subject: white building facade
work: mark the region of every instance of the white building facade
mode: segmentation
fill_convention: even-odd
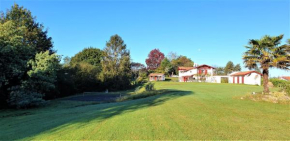
[[[178,68],[179,72],[179,82],[199,82],[218,83],[222,83],[222,80],[225,80],[225,82],[236,84],[240,84],[257,85],[261,85],[261,78],[262,74],[258,72],[254,71],[236,72],[234,72],[228,75],[221,76],[215,75],[215,68],[208,65],[199,65],[201,66],[191,67],[180,67]]]
[[[238,84],[242,84],[255,85],[259,85],[260,87],[261,83],[261,78],[262,74],[258,72],[254,71],[247,71],[243,72],[232,72],[234,73],[230,74],[229,79],[229,83]]]

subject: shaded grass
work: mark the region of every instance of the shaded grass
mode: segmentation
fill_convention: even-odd
[[[283,105],[236,99],[235,97],[244,95],[246,93],[256,91],[261,91],[263,87],[243,85],[223,84],[195,83],[157,82],[155,84],[157,90],[166,89],[175,90],[173,92],[140,99],[122,102],[102,104],[86,103],[62,103],[63,101],[56,101],[49,106],[44,108],[20,111],[1,111],[0,115],[7,115],[20,112],[30,112],[30,115],[18,115],[10,117],[2,117],[0,120],[0,140],[10,140],[17,139],[32,140],[49,139],[53,140],[58,139],[94,140],[99,139],[108,139],[112,140],[117,139],[129,140],[138,139],[145,139],[149,140],[156,139],[171,140],[178,139],[182,140],[187,139],[254,139],[258,140],[265,139],[290,139],[289,126],[290,126],[289,105]]]

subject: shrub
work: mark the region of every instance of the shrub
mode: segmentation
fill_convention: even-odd
[[[285,91],[289,96],[290,92],[290,82],[288,81],[281,80],[276,78],[272,78],[271,80],[270,78],[270,82],[272,82],[275,87],[278,87],[282,89],[282,91]]]
[[[7,101],[11,107],[16,107],[17,109],[24,108],[37,107],[45,104],[45,100],[42,99],[43,96],[44,95],[39,93],[26,90],[18,86],[14,86],[16,87],[13,87],[9,96],[9,99]]]
[[[154,84],[150,82],[151,83],[146,84],[145,87],[146,92],[147,91],[151,91],[155,90],[154,85]]]

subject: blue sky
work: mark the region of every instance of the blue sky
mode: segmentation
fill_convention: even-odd
[[[205,64],[217,66],[225,66],[228,61],[233,61],[235,64],[240,63],[243,67],[242,55],[245,50],[244,46],[248,43],[249,39],[258,39],[265,35],[277,35],[284,34],[283,44],[290,36],[290,0],[234,0],[236,1],[224,0],[220,1],[214,0],[203,1],[199,0],[175,1],[171,0],[155,1],[130,1],[112,0],[108,1],[90,0],[86,1],[77,0],[71,1],[65,0],[61,1],[53,0],[16,0],[12,1],[0,0],[0,10],[5,11],[12,6],[14,2],[30,10],[34,16],[36,16],[38,22],[43,23],[48,30],[48,34],[53,38],[54,46],[58,54],[65,56],[72,56],[80,51],[84,48],[90,46],[102,49],[104,48],[111,35],[117,34],[122,37],[131,53],[132,61],[145,64],[145,60],[151,50],[157,48],[166,55],[170,52],[175,52],[180,55],[184,55],[190,58],[197,64]],[[290,71],[270,70],[270,76],[290,75]]]

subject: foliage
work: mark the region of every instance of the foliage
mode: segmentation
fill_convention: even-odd
[[[224,67],[216,67],[215,72],[217,75],[224,75],[225,74],[224,69]]]
[[[75,69],[75,75],[74,73],[73,78],[75,85],[74,83],[76,90],[77,88],[77,92],[93,91],[100,90],[104,90],[104,88],[101,88],[100,80],[98,78],[100,74],[100,71],[98,67],[90,64],[89,63],[81,62],[83,63],[78,63],[72,67]]]
[[[74,64],[83,62],[86,63],[99,67],[101,67],[101,61],[103,53],[100,49],[91,47],[87,48],[86,48],[81,51],[71,58],[70,63],[72,65]]]
[[[241,67],[240,64],[236,64],[233,70],[234,71],[241,71]]]
[[[131,65],[132,75],[132,77],[134,80],[139,79],[137,78],[142,75],[140,74],[144,71],[146,71],[146,69],[145,65],[142,64],[137,62],[132,62]]]
[[[24,40],[26,41],[21,44],[32,47],[38,52],[47,51],[48,49],[51,53],[53,51],[53,47],[52,38],[47,35],[47,30],[44,30],[44,25],[37,22],[36,23],[36,19],[29,10],[17,4],[14,4],[11,8],[5,12],[5,15],[2,11],[2,13],[0,17],[0,22],[3,23],[10,21],[14,23],[17,28],[24,27],[23,41]]]
[[[64,61],[63,66],[66,67],[70,66],[71,58],[67,56],[63,58],[63,63]]]
[[[114,34],[106,44],[106,46],[103,51],[104,53],[102,64],[102,68],[101,79],[107,89],[114,90],[126,89],[130,87],[131,85],[131,81],[130,83],[132,73],[131,72],[130,53],[128,49],[127,51],[126,45],[120,36]]]
[[[59,65],[60,60],[60,56],[53,54],[51,54],[51,56],[49,51],[45,51],[47,52],[41,52],[36,54],[35,58],[30,60],[28,64],[31,68],[27,73],[29,77],[29,79],[25,81],[24,82],[25,88],[29,90],[44,94],[46,98],[50,98],[55,97],[53,93],[55,89],[55,84],[57,80],[57,72],[60,68],[60,63]]]
[[[164,54],[162,52],[161,53],[159,49],[153,49],[148,55],[148,57],[145,62],[146,62],[147,66],[147,68],[153,70],[157,69],[160,65],[162,61],[164,58]]]
[[[234,70],[234,65],[232,61],[229,61],[226,65],[224,69],[224,72],[226,75],[232,73]]]
[[[9,88],[20,84],[22,79],[26,76],[26,72],[28,68],[27,63],[29,59],[33,58],[33,54],[34,50],[33,48],[24,44],[23,42],[27,42],[23,39],[25,26],[19,27],[18,27],[11,21],[7,21],[5,22],[0,24],[0,78],[0,107],[2,106],[6,106],[7,104],[6,100],[7,100],[9,93]]]
[[[170,61],[165,57],[162,61],[159,67],[156,71],[156,72],[165,73],[165,75],[169,75],[173,73],[174,71],[174,69]]]
[[[77,73],[77,69],[75,67],[67,66],[62,66],[57,72],[57,80],[56,85],[57,97],[62,97],[72,95],[76,93],[77,93],[79,88],[77,88],[75,80],[77,79],[74,77],[78,77]],[[83,82],[82,84],[84,84]]]
[[[285,91],[289,96],[290,94],[290,82],[289,81],[281,80],[276,78],[272,78],[271,77],[270,82],[272,82],[272,84],[276,87],[282,88],[280,89],[283,91]]]
[[[143,69],[139,71],[139,75],[136,81],[138,83],[136,84],[145,83],[148,81],[148,77],[149,73],[146,69]]]
[[[40,95],[47,94],[46,88],[52,88],[51,82],[56,82],[51,80],[55,80],[55,77],[52,76],[50,71],[43,72],[33,67],[41,67],[33,64],[33,62],[37,64],[35,61],[35,57],[37,53],[40,53],[45,51],[49,51],[49,54],[53,54],[51,37],[47,37],[47,30],[44,30],[44,26],[36,22],[36,19],[32,15],[30,11],[24,8],[14,4],[11,9],[7,10],[5,13],[1,12],[0,21],[0,90],[0,106],[7,106],[7,104],[17,107],[17,103],[21,107],[25,107],[30,105],[28,104],[24,104],[30,101],[34,106],[37,101],[33,100],[33,96],[37,99],[41,97]],[[20,99],[14,97],[23,97],[23,102],[19,101]],[[40,64],[43,65],[48,65],[46,64]]]
[[[41,106],[45,104],[45,101],[43,99],[43,94],[28,90],[25,88],[19,86],[15,86],[11,88],[11,92],[7,101],[11,107],[16,107],[17,109],[24,108],[28,108]]]
[[[190,58],[188,58],[185,56],[180,55],[177,59],[173,59],[171,62],[172,66],[173,67],[175,72],[173,73],[178,74],[178,68],[179,66],[188,67],[193,67],[194,63]]]
[[[244,63],[246,67],[250,69],[254,69],[259,66],[263,71],[263,78],[264,94],[269,93],[268,83],[269,69],[270,68],[276,68],[280,69],[289,70],[290,62],[290,44],[286,44],[279,46],[281,41],[283,37],[283,35],[275,36],[269,36],[267,35],[260,39],[261,40],[255,39],[251,39],[249,42],[249,46],[246,46],[247,50],[244,54],[243,57]]]
[[[150,82],[145,85],[145,90],[148,91],[154,91],[155,90],[154,85],[155,84]]]

